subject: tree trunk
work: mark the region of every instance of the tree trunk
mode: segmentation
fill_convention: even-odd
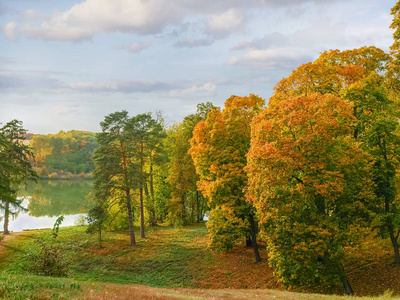
[[[393,246],[394,251],[395,261],[396,264],[400,264],[400,258],[399,251],[398,238],[400,231],[396,234],[398,235],[396,237],[394,231],[394,226],[392,220],[392,219],[389,215],[387,218],[387,225],[389,233],[390,238]]]
[[[128,187],[126,190],[127,201],[127,205],[129,222],[129,229],[131,244],[131,246],[135,246],[136,244],[134,232],[133,221],[133,215],[131,205],[130,189]]]
[[[145,238],[144,215],[144,211],[143,196],[143,177],[144,179],[143,172],[143,153],[144,149],[143,144],[143,140],[141,141],[140,154],[140,176],[141,174],[140,183],[140,226],[141,238]]]
[[[9,218],[10,208],[9,210],[10,205],[9,201],[7,201],[5,202],[5,206],[4,210],[5,208],[4,219],[4,234],[6,235],[10,234],[8,227],[9,223]]]
[[[200,202],[199,197],[199,192],[200,191],[196,190],[196,196],[197,212],[197,223],[200,223],[200,205],[199,200]]]
[[[343,282],[343,286],[346,294],[348,295],[352,295],[354,293],[352,288],[347,278],[347,277],[341,282]]]
[[[255,257],[255,262],[257,263],[261,261],[261,258],[259,253],[258,246],[256,238],[257,231],[256,229],[256,225],[252,214],[250,213],[249,217],[250,225],[250,231],[253,248]]]
[[[128,186],[127,164],[126,160],[126,156],[124,151],[124,147],[121,141],[121,153],[123,160],[123,166],[124,170],[125,182],[126,189],[125,189],[127,205],[128,213],[129,225],[129,229],[131,246],[135,246],[136,244],[134,232],[133,221],[133,216],[131,204],[131,200],[130,189]]]
[[[246,247],[253,247],[252,241],[250,235],[246,235]]]
[[[151,184],[152,184],[151,175],[151,167],[150,169],[150,195],[149,192],[148,186],[145,180],[144,183],[144,189],[146,200],[146,208],[149,214],[149,224],[150,226],[154,226],[156,225],[155,208],[154,200],[154,196]]]
[[[144,216],[144,212],[143,195],[143,187],[140,187],[140,215],[141,213],[140,222],[140,226],[141,238],[145,238],[145,233]]]
[[[99,223],[98,233],[99,233],[98,237],[99,241],[98,239],[99,243],[99,248],[103,248],[102,245],[102,225],[103,224]]]
[[[342,275],[341,276],[341,281],[342,281],[345,292],[348,295],[352,295],[354,293],[349,281],[348,280],[346,273],[342,264],[342,263],[339,262],[341,270]]]

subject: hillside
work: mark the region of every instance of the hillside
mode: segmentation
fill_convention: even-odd
[[[128,299],[132,292],[139,297],[134,299],[270,299],[328,299],[320,295],[296,294],[285,292],[273,275],[273,271],[267,264],[267,254],[265,250],[260,251],[263,259],[258,265],[253,263],[252,249],[238,247],[230,254],[216,254],[207,249],[207,230],[203,224],[184,228],[156,227],[148,229],[146,239],[138,239],[138,245],[133,248],[129,246],[129,235],[120,233],[106,233],[103,248],[99,248],[96,242],[96,237],[85,235],[85,226],[61,228],[56,240],[51,239],[51,230],[38,230],[15,233],[0,243],[0,266],[3,271],[1,276],[0,297],[4,297],[7,290],[11,293],[11,287],[18,285],[19,289],[14,292],[23,298],[26,293],[38,295],[38,293],[55,294],[66,293],[66,299],[104,299]],[[358,266],[353,264],[348,270],[354,289],[359,296],[388,294],[387,290],[391,290],[394,295],[400,295],[400,266],[391,265],[388,254],[382,249],[381,254],[375,253],[361,261]],[[26,253],[36,253],[40,247],[36,237],[41,237],[48,243],[56,243],[63,254],[63,260],[68,260],[70,268],[67,279],[35,276],[29,274],[30,260]],[[297,292],[341,293],[343,291],[324,291],[316,289],[311,290],[298,289]],[[371,263],[372,255],[379,261]],[[27,282],[37,282],[37,287]]]

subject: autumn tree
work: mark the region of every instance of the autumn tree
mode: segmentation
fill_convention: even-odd
[[[26,131],[22,126],[22,122],[18,120],[12,120],[0,128],[0,195],[1,207],[4,211],[4,234],[9,234],[8,224],[10,216],[25,208],[22,207],[22,199],[17,198],[16,193],[21,184],[26,184],[27,180],[37,180],[38,177],[31,164],[30,159],[33,155],[31,148],[23,143],[25,139]]]
[[[224,110],[214,109],[209,112],[206,120],[198,123],[195,127],[191,141],[191,148],[189,152],[192,156],[199,178],[199,188],[207,198],[211,210],[207,226],[209,230],[210,248],[217,251],[228,251],[233,248],[235,241],[240,238],[250,240],[254,250],[256,261],[260,260],[256,236],[257,232],[257,222],[254,207],[245,200],[244,190],[247,185],[247,177],[243,169],[247,165],[246,154],[250,146],[250,124],[252,119],[261,109],[264,105],[264,100],[254,95],[246,97],[231,96],[225,103]]]
[[[397,45],[395,41],[390,56],[380,49],[373,46],[344,51],[334,50],[323,52],[315,62],[302,65],[287,78],[280,81],[275,88],[275,92],[269,103],[282,103],[287,97],[301,95],[307,96],[311,93],[333,94],[353,102],[353,114],[357,120],[353,129],[353,135],[362,145],[363,149],[371,154],[371,159],[375,162],[373,174],[377,204],[373,205],[379,207],[374,212],[377,219],[372,224],[377,225],[382,236],[389,236],[393,245],[395,261],[400,262],[398,239],[400,231],[400,221],[398,217],[397,191],[395,185],[396,170],[400,159],[398,149],[400,145],[398,120],[399,116],[398,85],[396,58]],[[395,17],[391,28],[396,28],[398,11],[395,6],[392,12]],[[396,41],[396,30],[394,37]]]
[[[174,125],[168,129],[166,143],[169,159],[169,174],[168,181],[170,185],[171,193],[171,198],[168,202],[168,221],[175,224],[184,225],[195,221],[200,222],[203,218],[207,205],[205,199],[198,190],[197,186],[198,176],[191,156],[188,152],[191,146],[189,141],[193,136],[193,131],[196,124],[202,120],[205,120],[209,111],[216,108],[209,102],[197,105],[197,113],[186,116],[182,122]]]
[[[289,96],[285,101],[275,102],[253,119],[251,135],[251,147],[248,154],[248,165],[246,169],[249,177],[248,200],[257,208],[262,232],[267,240],[270,257],[269,264],[273,266],[275,274],[285,286],[304,285],[324,285],[333,286],[341,282],[347,294],[351,294],[352,290],[343,266],[345,247],[355,244],[369,216],[367,208],[373,197],[370,163],[371,158],[353,138],[352,129],[357,120],[353,115],[353,107],[351,103],[331,94],[314,93],[309,95]]]

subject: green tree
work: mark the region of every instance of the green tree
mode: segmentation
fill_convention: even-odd
[[[196,114],[192,114],[185,117],[181,123],[176,124],[169,129],[166,142],[168,151],[169,161],[169,175],[168,180],[171,190],[171,198],[168,203],[168,216],[169,222],[177,224],[184,225],[195,221],[199,222],[203,219],[207,204],[204,197],[200,194],[197,188],[197,183],[199,179],[191,156],[188,152],[191,146],[189,141],[193,136],[193,131],[197,123],[206,119],[208,112],[212,109],[217,109],[210,102],[198,104]]]
[[[130,240],[131,246],[136,245],[133,223],[134,218],[132,204],[132,190],[139,188],[138,171],[138,154],[133,146],[131,142],[132,137],[130,132],[126,128],[129,121],[128,112],[124,111],[112,113],[105,117],[104,121],[100,123],[102,132],[97,135],[97,139],[99,146],[95,151],[93,158],[96,168],[94,174],[95,181],[94,185],[97,202],[95,206],[98,211],[99,204],[103,206],[105,205],[112,206],[119,204],[126,208],[128,217]],[[93,216],[103,215],[96,212]],[[91,224],[95,223],[96,218],[94,218]],[[96,220],[100,223],[101,220]]]
[[[155,220],[154,200],[153,177],[153,165],[162,152],[161,141],[165,136],[164,130],[160,123],[151,117],[151,114],[140,114],[131,118],[127,124],[126,129],[127,132],[130,137],[130,141],[131,147],[135,148],[138,155],[139,181],[140,213],[141,237],[145,238],[144,197],[144,192],[149,195],[148,200],[151,202],[148,206],[151,220]],[[147,186],[149,180],[150,190],[151,194],[148,193]]]
[[[23,142],[25,139],[26,131],[22,126],[22,122],[18,120],[12,120],[0,128],[0,193],[1,207],[4,211],[4,234],[9,234],[8,223],[9,225],[9,217],[21,210],[26,210],[21,206],[22,202],[22,199],[18,199],[16,195],[18,189],[21,184],[25,184],[30,179],[37,180],[38,177],[31,164],[29,158],[34,156],[29,146],[25,145]]]
[[[380,233],[385,237],[389,236],[393,246],[395,262],[399,264],[400,260],[398,238],[400,231],[400,208],[395,181],[400,159],[400,130],[399,123],[400,113],[396,108],[392,100],[389,99],[387,89],[385,89],[385,77],[372,72],[368,77],[361,81],[352,85],[343,91],[343,98],[351,100],[354,104],[354,113],[357,118],[356,135],[358,141],[362,141],[364,149],[370,153],[373,158],[374,163],[373,168],[373,178],[376,186],[375,191],[377,201],[374,211],[376,215],[376,224],[380,230]]]

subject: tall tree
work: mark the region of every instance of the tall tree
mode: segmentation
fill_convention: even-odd
[[[132,190],[139,188],[138,171],[138,154],[133,146],[131,142],[132,137],[130,132],[126,129],[129,119],[127,111],[123,111],[110,114],[106,116],[104,121],[100,123],[102,132],[97,135],[97,139],[99,146],[95,151],[93,158],[96,168],[94,173],[95,183],[95,197],[103,204],[108,203],[109,207],[117,203],[121,203],[126,207],[128,216],[130,240],[131,246],[136,245],[133,222],[134,219],[132,199]]]
[[[275,88],[275,92],[269,103],[282,103],[290,96],[302,95],[306,96],[316,92],[323,94],[331,93],[353,102],[353,114],[357,120],[353,129],[353,135],[371,155],[371,159],[375,162],[373,174],[377,204],[380,209],[375,210],[381,234],[385,236],[389,236],[393,245],[395,261],[400,264],[398,239],[400,232],[400,221],[398,217],[399,208],[396,201],[397,195],[394,182],[397,168],[400,158],[398,149],[400,145],[398,120],[400,116],[400,111],[398,91],[399,90],[398,67],[396,61],[397,45],[395,41],[392,47],[392,57],[377,47],[364,47],[357,49],[343,51],[333,50],[324,52],[314,63],[309,63],[301,66],[288,77],[280,81]],[[395,16],[392,27],[396,29],[396,23],[398,11],[395,6],[392,12]],[[394,36],[396,40],[396,31]]]
[[[4,210],[4,234],[9,234],[8,224],[10,215],[14,214],[19,210],[23,210],[25,209],[21,206],[23,200],[16,197],[17,189],[29,179],[37,180],[38,177],[31,164],[30,159],[33,155],[31,148],[23,143],[25,139],[26,131],[22,126],[22,122],[18,120],[12,120],[0,128],[0,194],[1,206]]]
[[[393,246],[395,262],[400,265],[399,245],[398,238],[400,234],[400,207],[396,198],[398,193],[395,182],[400,160],[400,128],[399,123],[400,113],[396,108],[392,100],[389,99],[387,91],[385,88],[385,78],[381,75],[372,73],[362,81],[352,85],[343,91],[343,98],[351,100],[354,104],[354,113],[358,120],[355,130],[355,136],[358,141],[362,141],[364,149],[370,153],[373,158],[374,163],[373,168],[373,177],[375,184],[376,203],[374,211],[376,215],[378,227],[382,236],[389,236]]]
[[[352,104],[333,95],[316,93],[306,96],[297,96],[289,97],[284,101],[273,104],[253,119],[247,170],[249,178],[248,199],[258,210],[262,232],[267,239],[270,256],[269,263],[274,266],[275,274],[285,286],[300,285],[335,285],[341,281],[347,294],[352,294],[352,289],[342,265],[346,247],[356,242],[369,215],[366,208],[374,197],[369,162],[371,158],[352,137],[351,133],[356,120],[352,113]]]
[[[154,160],[161,151],[161,139],[165,137],[165,133],[162,125],[150,116],[152,115],[148,113],[146,114],[140,114],[130,119],[127,125],[127,130],[130,136],[130,143],[135,147],[138,154],[139,172],[139,184],[140,206],[141,237],[145,238],[144,204],[144,199],[143,195],[145,186],[147,181],[152,175],[152,169]],[[153,210],[151,213],[153,218],[155,214]]]
[[[188,152],[191,146],[189,141],[193,136],[193,132],[195,125],[201,121],[206,119],[208,112],[212,109],[217,109],[210,102],[197,104],[197,113],[186,116],[182,122],[173,126],[169,129],[166,142],[169,156],[169,175],[168,180],[171,187],[171,198],[168,204],[168,218],[170,222],[182,225],[195,221],[200,222],[203,218],[206,204],[205,199],[198,191],[197,186],[198,176],[191,156]]]
[[[257,225],[254,213],[254,207],[245,200],[244,189],[247,185],[247,177],[243,169],[247,165],[246,154],[250,146],[250,124],[252,119],[261,109],[264,105],[264,100],[254,95],[246,97],[231,96],[225,103],[225,108],[221,111],[215,108],[209,112],[206,121],[199,122],[195,127],[191,141],[192,148],[189,150],[200,178],[199,187],[208,199],[211,211],[207,225],[209,229],[210,246],[213,250],[222,251],[229,251],[234,245],[234,239],[250,237],[253,247],[256,261],[260,260],[256,236],[257,232]]]

